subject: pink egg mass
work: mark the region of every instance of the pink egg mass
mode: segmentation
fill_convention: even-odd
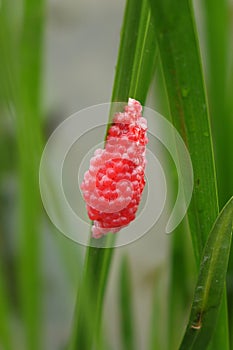
[[[89,218],[93,221],[92,234],[93,238],[99,238],[110,232],[115,233],[129,224],[135,217],[140,201],[145,184],[145,178],[144,180],[146,161],[145,154],[148,141],[146,133],[147,129],[147,123],[146,119],[142,117],[142,108],[141,103],[133,99],[129,98],[128,103],[125,107],[123,112],[116,113],[113,119],[113,123],[109,129],[106,142],[105,149],[97,149],[94,154],[90,162],[89,170],[85,173],[81,188],[86,205]]]

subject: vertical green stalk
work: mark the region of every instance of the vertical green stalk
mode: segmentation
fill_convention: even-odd
[[[150,3],[155,25],[156,36],[169,103],[172,119],[175,126],[183,138],[190,153],[194,170],[194,186],[193,197],[188,214],[189,218],[189,222],[197,264],[199,265],[200,259],[207,236],[218,214],[218,204],[217,189],[210,128],[207,103],[202,73],[202,68],[195,26],[193,19],[193,10],[189,0],[183,0],[176,2],[169,0],[162,0],[155,2],[151,0]],[[224,349],[228,349],[227,315],[225,309],[224,311],[219,326],[216,331],[221,340]]]
[[[190,304],[192,296],[192,289],[194,282],[194,277],[196,277],[196,272],[194,262],[194,257],[190,253],[192,246],[191,240],[189,235],[188,220],[184,220],[174,233],[171,241],[170,254],[170,268],[168,292],[168,330],[169,338],[168,336],[169,345],[168,349],[178,348],[186,325],[186,321],[188,314],[188,308]]]
[[[204,9],[206,37],[207,57],[207,87],[209,92],[210,102],[210,113],[212,122],[213,136],[215,141],[216,165],[220,203],[222,206],[233,192],[233,183],[232,179],[233,173],[232,155],[231,152],[233,125],[232,116],[227,99],[229,98],[227,89],[228,85],[227,79],[228,75],[229,63],[228,51],[229,45],[229,21],[228,2],[224,0],[220,2],[216,0],[205,0],[202,5]]]
[[[11,331],[11,307],[8,296],[7,283],[7,276],[5,268],[5,241],[4,236],[9,232],[4,232],[5,228],[3,217],[4,215],[3,210],[4,203],[1,203],[0,226],[0,349],[13,350],[12,336]],[[5,115],[3,112],[9,104],[11,93],[9,83],[9,66],[8,66],[11,50],[9,42],[10,34],[9,36],[10,31],[9,20],[5,3],[2,2],[0,10],[0,45],[1,49],[0,60],[0,110],[1,114],[0,119],[1,124]],[[0,133],[1,140],[0,145],[0,151],[1,155],[0,160],[0,182],[4,176],[4,171],[8,171],[12,165],[9,156],[12,152],[6,152],[10,149],[9,145],[8,138],[3,135],[4,131]]]
[[[148,344],[148,350],[163,349],[167,349],[168,341],[169,341],[167,332],[167,328],[165,325],[167,320],[165,307],[167,299],[166,286],[167,278],[164,279],[165,273],[164,275],[163,267],[158,267],[155,278],[153,289],[153,296],[151,314],[151,319],[149,331]]]
[[[5,277],[2,270],[1,261],[0,262],[0,348],[7,350],[13,350],[12,339],[11,341],[10,322],[10,314],[8,302],[6,293],[5,284]]]
[[[101,342],[99,333],[101,328],[100,326],[103,303],[103,299],[106,287],[108,274],[114,249],[110,248],[100,249],[102,248],[87,247],[85,267],[83,274],[83,278],[78,293],[74,319],[74,324],[69,349],[72,350],[79,348],[88,349],[92,346],[94,341],[97,349],[102,347],[98,342]],[[123,24],[122,28],[120,46],[112,97],[112,102],[121,101],[127,101],[132,77],[132,71],[138,33],[140,15],[142,4],[141,0],[136,3],[134,0],[128,0],[126,5]],[[90,321],[90,315],[94,321],[94,325]],[[91,301],[89,306],[87,302],[88,298]],[[96,299],[96,292],[98,296]],[[97,328],[97,321],[99,323]],[[98,331],[96,333],[96,326]]]
[[[198,261],[200,261],[200,256],[208,233],[218,212],[218,205],[215,172],[213,158],[212,145],[207,107],[200,60],[195,30],[193,24],[193,17],[191,9],[187,0],[182,0],[178,5],[170,0],[155,2],[151,2],[152,13],[154,16],[157,39],[169,103],[172,120],[175,126],[183,138],[189,150],[193,164],[195,181],[194,186],[193,198],[189,215],[189,219],[191,230],[193,234],[195,253]],[[206,201],[208,197],[211,201]]]
[[[112,97],[112,102],[124,102],[128,100],[128,97],[133,97],[137,87],[137,97],[140,101],[144,101],[151,81],[151,75],[147,73],[147,69],[151,70],[151,63],[154,62],[155,53],[154,51],[155,47],[151,44],[153,36],[148,28],[148,7],[146,0],[127,0],[124,17],[118,58]],[[97,349],[102,349],[101,330],[101,317],[103,306],[103,300],[106,287],[108,274],[112,258],[113,248],[104,249],[89,247],[86,253],[86,259],[81,286],[78,292],[76,307],[74,318],[74,326],[69,347],[70,350],[79,348],[88,349],[94,343]],[[132,92],[132,81],[134,85],[134,92]],[[144,69],[145,74],[141,74],[141,69]],[[149,45],[149,55],[147,51]],[[146,62],[143,58],[146,57]]]
[[[209,235],[204,249],[197,282],[194,295],[190,316],[186,331],[179,350],[191,349],[195,350],[211,348],[220,349],[225,349],[224,340],[225,339],[220,337],[226,334],[217,333],[216,342],[212,341],[211,346],[208,346],[213,335],[218,318],[224,288],[231,244],[233,217],[233,198],[231,198],[222,210],[217,218]]]
[[[133,73],[133,67],[135,56],[136,46],[137,42],[137,38],[139,34],[140,15],[142,8],[143,1],[141,0],[136,2],[133,0],[127,0],[125,10],[123,24],[121,32],[121,37],[118,58],[115,75],[115,77],[112,95],[112,102],[118,102],[116,101],[122,102],[127,101],[131,84]]]
[[[3,65],[1,72],[3,86],[4,98],[9,108],[13,123],[17,129],[18,153],[19,188],[18,202],[19,212],[19,229],[17,233],[19,278],[21,310],[26,332],[26,349],[39,349],[39,342],[41,338],[39,324],[39,264],[38,260],[39,252],[39,227],[40,205],[38,182],[38,170],[41,147],[40,122],[40,100],[39,93],[40,89],[41,63],[42,20],[43,6],[43,1],[25,1],[23,5],[24,15],[21,27],[15,29],[11,22],[12,9],[6,1],[1,2],[1,21],[0,30],[2,47],[1,58]]]
[[[188,221],[186,217],[173,234],[170,241],[169,250],[169,274],[167,298],[168,298],[167,319],[167,341],[168,349],[178,348],[182,337],[183,330],[185,329],[188,310],[192,296],[192,292],[197,271],[195,264],[194,254],[190,254],[190,250],[192,249],[192,245]],[[156,77],[155,81],[156,85],[157,98],[159,97],[160,108],[162,111],[162,115],[170,117],[169,113],[168,98],[166,92],[165,83],[163,78],[163,74],[161,70],[161,65],[158,65],[158,69],[156,73]],[[169,193],[174,197],[176,193],[172,193],[172,189],[176,187],[175,182],[173,185],[175,175],[172,170],[169,173],[171,184],[171,189]],[[158,318],[157,323],[160,323],[160,315],[158,314]]]
[[[143,106],[145,104],[149,86],[154,74],[157,58],[156,41],[154,28],[149,5],[147,0],[143,2],[141,13],[141,18],[139,26],[139,31],[137,41],[137,45],[134,59],[133,70],[132,78],[130,86],[129,96],[134,98],[140,101]]]
[[[122,349],[127,350],[135,350],[135,341],[134,328],[133,305],[133,291],[131,283],[131,279],[130,266],[127,257],[123,257],[122,263],[120,271],[119,286],[119,295],[120,317],[120,326],[122,338]]]
[[[42,39],[43,35],[42,31],[44,20],[43,16],[44,6],[43,0],[36,1],[28,0],[24,0],[22,29],[19,46],[18,67],[18,78],[16,103],[17,133],[19,152],[19,202],[20,212],[19,241],[19,264],[21,300],[22,313],[26,328],[26,348],[36,350],[40,348],[41,335],[40,322],[40,273],[39,264],[40,242],[39,234],[41,210],[39,191],[38,175],[39,163],[42,149],[41,132],[41,101],[40,97],[41,89],[41,81]]]
[[[218,178],[219,195],[221,206],[233,194],[233,177],[232,146],[233,122],[232,115],[233,111],[232,96],[232,85],[228,84],[232,82],[232,71],[229,75],[229,52],[231,36],[229,22],[230,18],[229,3],[225,0],[219,2],[215,0],[205,0],[203,3],[206,35],[208,82],[208,87],[210,99],[210,109],[212,122],[213,134],[215,142],[216,165]],[[233,326],[232,312],[233,308],[233,287],[231,281],[233,277],[233,250],[231,247],[231,252],[228,270],[228,277],[229,283],[227,291],[229,310],[229,326],[231,330],[230,334],[232,334]]]

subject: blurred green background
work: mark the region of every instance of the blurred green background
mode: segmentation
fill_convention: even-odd
[[[0,108],[1,199],[0,251],[1,255],[1,283],[5,296],[3,301],[8,320],[7,326],[14,349],[35,349],[35,344],[27,346],[27,334],[39,332],[39,341],[38,348],[51,350],[63,349],[70,334],[75,301],[85,248],[67,239],[54,228],[43,209],[38,190],[38,173],[39,159],[44,145],[52,131],[65,119],[73,113],[83,108],[99,103],[110,101],[120,38],[120,33],[124,11],[125,1],[112,1],[102,0],[97,2],[89,1],[62,0],[38,1],[16,1],[2,1],[1,13],[0,60],[1,87]],[[113,348],[119,349],[118,273],[121,256],[127,252],[131,256],[134,267],[135,300],[141,300],[136,305],[136,320],[141,329],[139,339],[141,343],[146,342],[146,330],[148,322],[153,280],[150,276],[155,274],[158,266],[166,262],[167,238],[162,236],[155,239],[159,249],[154,257],[154,248],[148,254],[148,240],[154,241],[153,236],[141,242],[116,250],[106,298],[106,316],[111,309],[111,322],[106,323]],[[0,338],[7,332],[3,324]]]
[[[46,140],[59,123],[78,110],[99,103],[110,101],[117,57],[125,1],[57,0],[6,0],[0,0],[0,7],[0,288],[0,349],[58,350],[65,348],[70,334],[77,290],[83,265],[83,259],[86,248],[70,241],[57,231],[49,220],[42,206],[38,184],[38,173],[40,157]],[[170,269],[169,246],[172,237],[151,233],[133,244],[116,250],[109,278],[104,313],[106,332],[111,349],[120,349],[119,274],[122,256],[128,255],[131,267],[135,329],[138,349],[144,349],[147,343],[151,320],[157,325],[163,343],[163,325],[166,321],[168,285],[168,276]],[[233,5],[232,1],[218,11],[208,2],[194,1],[195,12],[201,44],[201,50],[207,83],[218,175],[221,207],[233,192],[233,171],[231,134],[233,130],[233,100],[231,96],[233,89],[233,43],[232,39],[233,17]],[[146,105],[166,114],[167,109],[160,92],[161,73],[158,67]],[[188,284],[187,306],[191,300],[195,277],[191,275]],[[229,270],[228,293],[233,296],[232,270]],[[194,257],[190,255],[187,269],[193,270]],[[160,315],[160,319],[154,319],[153,309]],[[211,11],[212,21],[208,21],[207,11]],[[188,313],[186,309],[181,311],[181,318]],[[178,332],[178,340],[183,329],[182,323]],[[187,247],[191,246],[188,238]]]

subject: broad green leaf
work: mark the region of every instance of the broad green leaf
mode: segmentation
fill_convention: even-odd
[[[123,257],[120,273],[119,286],[119,295],[120,317],[120,325],[122,341],[122,349],[127,350],[135,350],[134,329],[134,324],[133,307],[132,303],[133,297],[133,292],[131,284],[131,277],[129,263],[127,257]]]
[[[206,349],[214,333],[217,321],[225,285],[225,281],[228,263],[231,241],[233,217],[233,198],[230,199],[219,215],[211,231],[203,252],[198,280],[195,290],[189,322],[181,345],[179,350],[194,349]]]

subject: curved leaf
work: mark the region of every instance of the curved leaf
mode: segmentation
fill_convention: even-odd
[[[233,198],[230,199],[219,215],[211,231],[204,250],[198,280],[196,287],[188,326],[179,350],[194,349],[206,349],[214,333],[215,327],[217,322],[223,294],[231,244],[231,238],[233,218]]]

